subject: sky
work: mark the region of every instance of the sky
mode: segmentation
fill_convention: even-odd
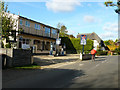
[[[48,1],[43,0],[42,2],[7,2],[8,6],[8,10],[12,13],[18,15],[18,13],[22,16],[26,17],[31,19],[51,26],[56,28],[58,23],[62,23],[63,24],[67,27],[68,33],[69,34],[73,34],[76,38],[78,33],[82,34],[85,33],[90,33],[95,32],[100,38],[104,40],[108,40],[110,39],[114,40],[118,38],[118,14],[114,12],[115,8],[116,7],[107,7],[105,6],[103,1],[101,2],[92,2],[88,1],[84,2],[85,1],[80,2],[79,0],[71,0],[67,1],[63,0],[46,0]]]

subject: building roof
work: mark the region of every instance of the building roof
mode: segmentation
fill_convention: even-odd
[[[100,42],[101,44],[102,39],[94,32],[92,33],[87,33],[79,34],[78,33],[77,38],[81,38],[81,35],[87,35],[87,38],[94,40],[97,40],[99,44]]]

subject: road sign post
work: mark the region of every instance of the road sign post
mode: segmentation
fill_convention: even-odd
[[[82,55],[84,52],[84,45],[86,45],[87,35],[81,35],[81,45],[83,45]]]

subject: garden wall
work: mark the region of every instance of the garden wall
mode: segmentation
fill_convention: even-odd
[[[0,48],[0,52],[4,57],[3,56],[2,59],[3,62],[3,57],[4,59],[5,61],[6,59],[6,65],[7,67],[20,66],[29,65],[33,63],[32,54],[31,50],[16,49],[12,49],[10,48],[11,49],[6,48],[8,49],[2,48]]]

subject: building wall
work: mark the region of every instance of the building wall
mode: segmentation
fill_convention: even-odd
[[[37,50],[50,50],[50,44],[53,43],[53,45],[56,41],[56,37],[57,39],[59,34],[58,33],[58,29],[45,25],[35,21],[33,21],[23,17],[19,17],[18,23],[18,27],[19,29],[23,29],[23,33],[20,33],[17,38],[17,48],[19,48],[21,43],[18,43],[21,41],[19,40],[21,36],[23,39],[29,39],[30,41],[29,46],[36,46],[37,48]],[[50,36],[47,36],[47,34],[45,34],[45,27],[50,28]],[[35,23],[36,25],[40,25],[40,29],[36,29],[35,27]],[[26,26],[26,21],[29,21],[30,23],[30,25],[28,26]],[[22,20],[22,25],[20,24],[20,20]]]
[[[20,38],[18,37],[22,37],[22,39],[29,39],[30,40],[29,44],[30,48],[31,46],[35,46],[36,45],[37,46],[37,50],[46,50],[50,50],[50,44],[51,42],[54,43],[57,41],[53,39],[51,39],[40,37],[33,36],[29,35],[21,34],[17,37]],[[18,48],[20,48],[19,46],[20,42],[19,44],[20,40],[18,38]],[[43,44],[44,41],[44,45]],[[39,42],[39,43],[38,44],[38,42]],[[22,42],[22,44],[23,44],[23,43]],[[26,43],[25,42],[25,44],[26,44]],[[43,48],[44,46],[44,49]]]
[[[28,33],[36,35],[45,36],[46,36],[45,34],[45,27],[50,28],[50,36],[48,36],[46,37],[50,37],[56,39],[58,36],[58,34],[54,35],[53,33],[52,35],[52,31],[53,29],[56,30],[57,34],[58,32],[58,30],[46,25],[44,25],[40,23],[35,22],[28,19],[22,18],[20,16],[19,21],[19,26],[18,27],[23,29],[25,33]],[[28,27],[25,25],[26,21],[29,21],[30,23],[30,27]],[[36,29],[35,28],[35,24],[40,25],[40,30]],[[20,18],[22,21],[22,25],[20,25]]]
[[[2,57],[3,62],[2,60],[3,63],[6,57],[6,65],[4,65],[8,67],[19,66],[29,65],[33,64],[33,59],[31,50],[27,50],[17,49],[6,48],[8,49],[4,48],[0,48],[0,54],[4,54],[5,56],[4,60]]]
[[[93,44],[97,51],[97,46],[99,46],[99,44],[97,40],[93,40],[94,44]]]

